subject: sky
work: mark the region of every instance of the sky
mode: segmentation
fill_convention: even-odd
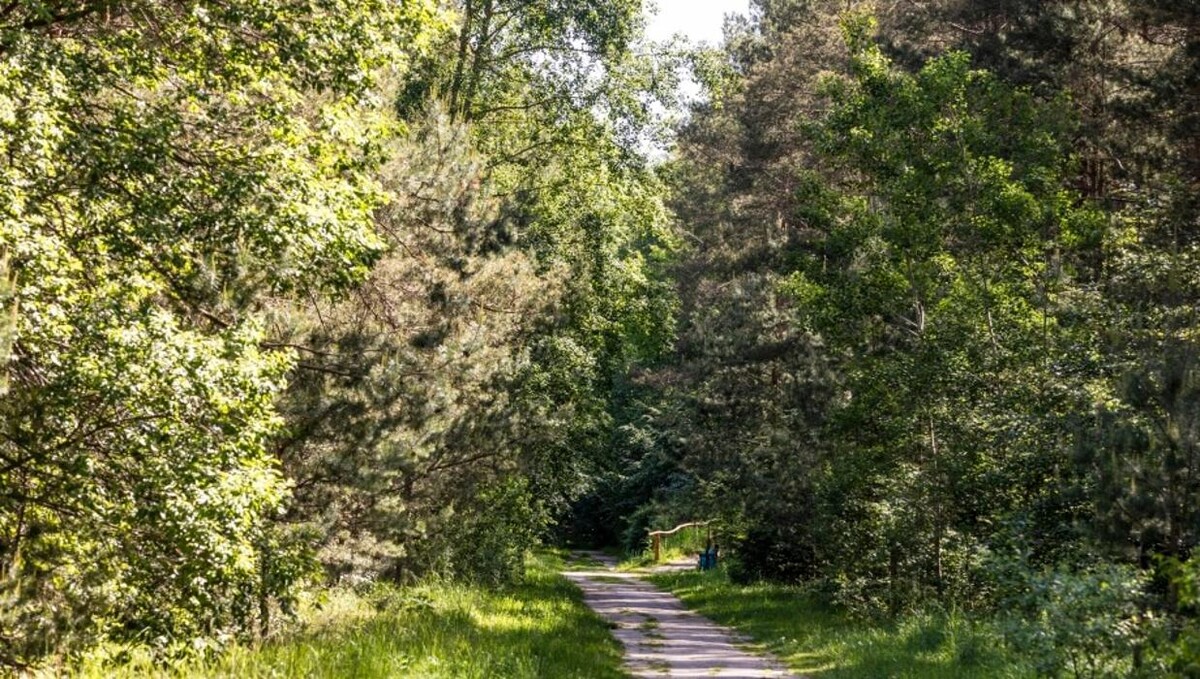
[[[658,5],[657,14],[650,14],[647,29],[648,38],[657,41],[667,40],[677,33],[685,34],[693,43],[701,41],[707,42],[712,46],[718,46],[721,40],[724,17],[727,13],[746,14],[748,7],[748,0],[647,0],[647,4]]]

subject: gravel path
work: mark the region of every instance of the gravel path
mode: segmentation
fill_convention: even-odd
[[[570,571],[563,574],[582,589],[586,603],[613,626],[613,634],[624,646],[627,670],[635,677],[718,677],[728,679],[758,679],[763,678],[800,679],[786,671],[778,661],[752,653],[739,646],[745,642],[733,632],[685,608],[678,598],[641,580],[634,574],[614,571],[615,559],[599,553],[583,552],[578,557],[604,564],[604,568],[584,571]]]

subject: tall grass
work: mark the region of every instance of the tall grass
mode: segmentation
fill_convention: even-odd
[[[562,560],[555,554],[542,554],[531,558],[525,583],[502,591],[458,584],[432,584],[402,589],[378,589],[364,596],[343,589],[329,593],[327,604],[306,614],[307,624],[298,632],[277,641],[256,646],[233,646],[216,657],[165,666],[137,656],[117,664],[93,659],[71,673],[87,679],[134,677],[196,677],[247,678],[317,677],[367,679],[390,677],[519,678],[552,677],[623,677],[620,647],[612,638],[605,623],[584,606],[577,588],[558,575]]]
[[[858,620],[825,604],[799,588],[775,584],[736,585],[729,580],[723,569],[706,573],[692,572],[656,574],[650,578],[655,584],[676,594],[688,605],[716,622],[736,628],[785,661],[791,668],[814,679],[876,679],[880,677],[914,679],[1004,679],[1035,676],[1033,670],[1005,648],[997,630],[985,622],[977,622],[956,614],[926,614],[885,621]]]

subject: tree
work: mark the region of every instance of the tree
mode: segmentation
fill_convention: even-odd
[[[147,3],[124,4],[16,2],[0,16],[0,142],[4,149],[0,246],[10,267],[16,320],[11,359],[3,365],[10,389],[0,406],[0,558],[5,604],[0,620],[4,664],[25,665],[47,652],[108,637],[149,639],[160,646],[249,627],[259,600],[289,599],[293,584],[286,558],[265,559],[270,520],[289,493],[267,446],[281,424],[273,405],[294,357],[267,342],[260,313],[266,296],[334,291],[360,280],[382,249],[371,218],[382,197],[374,178],[380,142],[393,122],[376,97],[375,73],[387,63],[403,69],[406,51],[427,42],[436,15],[427,3]]]
[[[298,500],[286,521],[316,528],[330,574],[411,579],[432,573],[500,582],[522,575],[521,555],[586,483],[597,458],[605,456],[613,383],[630,361],[661,349],[671,319],[670,293],[657,268],[671,244],[661,197],[663,190],[621,133],[640,124],[607,101],[638,97],[647,84],[630,80],[639,72],[629,52],[636,34],[637,3],[602,4],[473,2],[460,5],[459,24],[400,85],[397,106],[412,121],[411,134],[389,147],[381,183],[391,202],[375,215],[389,251],[362,287],[336,304],[286,305],[275,331],[304,357],[284,407],[291,430],[277,448],[289,475],[296,479]]]
[[[898,587],[928,587],[938,595],[962,586],[971,575],[971,558],[989,536],[984,526],[1019,508],[1007,485],[995,483],[995,476],[1018,479],[1031,462],[1061,458],[1063,451],[1042,430],[1055,422],[1039,420],[1039,412],[1058,412],[1073,406],[1073,379],[1058,355],[1074,333],[1059,311],[1072,290],[1074,251],[1096,246],[1106,227],[1102,216],[1060,188],[1064,169],[1061,141],[1069,130],[1064,113],[969,66],[969,56],[959,53],[930,59],[915,75],[896,71],[869,38],[862,24],[849,24],[852,80],[827,85],[832,111],[817,129],[821,179],[803,210],[814,235],[800,269],[789,284],[811,326],[842,359],[846,393],[834,416],[835,460],[831,471],[843,506],[852,510],[850,553],[875,543],[866,578],[889,584],[894,608]],[[1033,477],[1018,482],[1036,494],[1048,479]]]
[[[915,74],[892,65],[865,24],[852,23],[847,43],[838,40],[836,14],[811,8],[793,25],[769,8],[779,20],[757,37],[732,37],[735,71],[687,129],[678,171],[682,228],[696,239],[687,261],[677,269],[684,305],[678,363],[662,376],[688,408],[688,419],[663,424],[685,439],[679,465],[693,477],[704,511],[722,513],[749,574],[832,580],[850,603],[894,609],[933,597],[968,597],[982,556],[999,527],[1023,511],[1036,515],[1034,534],[1049,537],[1074,515],[1056,503],[1068,482],[1054,472],[1069,455],[1057,419],[1081,405],[1078,391],[1093,378],[1070,353],[1082,343],[1095,345],[1086,320],[1065,311],[1078,294],[1074,278],[1108,233],[1104,216],[1062,188],[1070,166],[1063,151],[1073,125],[1061,102],[1044,102],[971,66],[968,55],[957,53],[931,59]],[[811,61],[789,43],[823,55]],[[761,50],[746,41],[766,40]]]

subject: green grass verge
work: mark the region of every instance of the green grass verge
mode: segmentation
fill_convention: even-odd
[[[628,676],[621,670],[621,650],[605,623],[583,605],[579,590],[556,572],[563,566],[560,554],[544,553],[531,558],[526,583],[500,591],[466,585],[430,584],[364,597],[345,591],[332,592],[322,610],[307,612],[302,630],[276,641],[255,647],[235,646],[214,659],[166,668],[138,658],[116,666],[94,661],[77,670],[77,677],[203,677],[253,678],[319,677],[365,679],[392,677],[518,678],[563,677],[612,678]]]
[[[999,634],[992,626],[957,615],[916,615],[889,622],[857,620],[820,602],[800,589],[776,584],[735,585],[723,571],[656,574],[649,580],[679,596],[687,606],[719,623],[733,627],[785,661],[793,669],[815,679],[959,679],[963,678],[1002,679],[1034,676],[1033,672],[1005,649]]]

